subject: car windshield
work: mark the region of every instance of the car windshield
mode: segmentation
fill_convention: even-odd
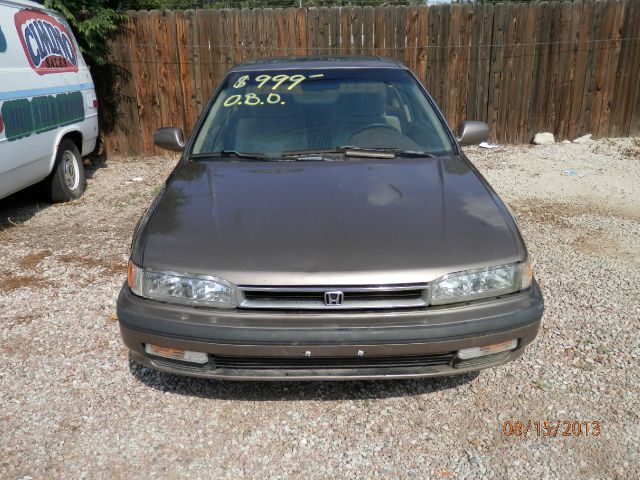
[[[198,157],[210,154],[254,155],[267,158],[325,152],[344,153],[346,148],[380,150],[390,150],[397,154],[404,153],[438,155],[450,154],[454,148],[445,127],[415,79],[406,71],[399,69],[311,69],[305,70],[238,72],[227,75],[217,96],[211,105],[193,145],[191,154]]]

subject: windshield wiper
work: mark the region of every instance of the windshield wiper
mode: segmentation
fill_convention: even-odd
[[[256,160],[264,161],[268,161],[271,159],[263,154],[254,153],[240,152],[233,150],[220,150],[222,151],[204,153],[192,154],[189,158],[196,159],[202,159],[214,157],[234,157],[238,158]]]
[[[368,147],[342,146],[337,150],[344,150],[346,155],[357,156],[376,156],[371,154],[383,154],[392,155],[396,157],[410,157],[408,158],[421,157],[436,158],[436,156],[430,153],[421,151],[413,151],[403,150],[393,147],[383,147],[379,148],[375,147],[370,148]],[[394,158],[385,156],[380,158]]]
[[[284,151],[282,157],[300,157],[301,160],[305,160],[310,157],[316,157],[323,154],[344,154],[345,156],[383,158],[407,157],[416,158],[420,157],[437,158],[434,154],[418,151],[406,151],[396,148],[368,148],[352,146],[343,146],[335,149],[317,150]]]

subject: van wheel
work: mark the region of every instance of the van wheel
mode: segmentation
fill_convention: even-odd
[[[54,169],[47,181],[47,192],[52,202],[64,202],[79,198],[83,194],[85,186],[85,181],[84,168],[81,156],[75,143],[68,139],[63,139],[60,143],[58,149]]]

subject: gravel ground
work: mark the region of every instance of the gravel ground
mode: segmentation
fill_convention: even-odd
[[[34,190],[0,201],[0,478],[386,478],[639,478],[640,300],[640,139],[615,139],[576,144],[506,147],[492,151],[471,148],[467,153],[515,213],[529,247],[547,303],[540,336],[520,360],[480,374],[431,380],[341,383],[228,383],[168,376],[130,364],[115,321],[115,300],[124,276],[130,237],[135,223],[175,163],[175,158],[112,159],[92,165],[85,197],[70,204],[51,206],[36,202]],[[505,420],[547,420],[601,421],[601,436],[542,437],[531,431],[525,436],[505,436],[501,429]],[[562,175],[572,168],[576,176]]]

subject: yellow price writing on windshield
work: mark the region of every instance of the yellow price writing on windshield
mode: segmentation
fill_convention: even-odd
[[[243,95],[235,94],[228,97],[222,104],[226,107],[232,107],[238,105],[256,106],[265,104],[274,105],[278,104],[285,105],[285,103],[279,94],[272,92],[262,98],[254,93],[248,93]]]
[[[303,75],[299,74],[292,75],[280,74],[272,76],[266,74],[262,74],[255,77],[255,80],[258,84],[259,89],[271,87],[271,90],[276,90],[285,85],[290,92],[293,89],[307,78]],[[233,84],[233,88],[244,88],[251,79],[249,75],[243,75]],[[324,76],[323,74],[316,74],[309,77],[310,78],[320,78]]]

